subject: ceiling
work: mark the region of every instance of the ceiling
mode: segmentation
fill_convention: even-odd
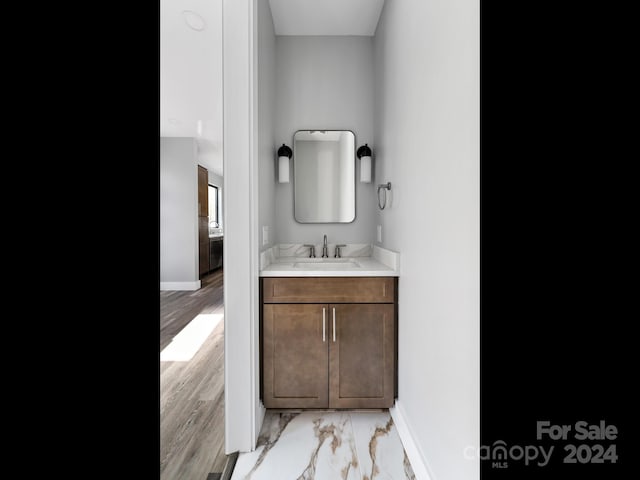
[[[195,137],[198,145],[198,162],[218,175],[223,175],[222,151],[222,0],[160,0],[160,135],[164,137]],[[374,36],[384,0],[268,0],[271,8],[276,35],[345,35]]]
[[[160,135],[166,137],[195,137],[198,145],[198,162],[218,175],[222,174],[222,0],[160,0]]]
[[[276,35],[310,35],[373,36],[375,32],[382,8],[384,0],[269,0],[273,18]]]

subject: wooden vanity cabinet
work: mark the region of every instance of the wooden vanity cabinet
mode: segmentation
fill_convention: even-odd
[[[198,217],[208,217],[209,214],[208,209],[208,170],[199,164],[197,169],[198,173],[197,179],[198,197]]]
[[[262,279],[262,398],[266,408],[387,408],[393,405],[395,394],[397,336],[396,331],[397,277],[321,277],[295,278],[269,277]]]
[[[209,231],[208,208],[208,170],[198,164],[197,190],[198,192],[198,232],[199,240],[198,245],[199,249],[198,254],[199,276],[200,278],[209,272]]]
[[[329,408],[387,408],[393,406],[395,358],[394,351],[394,304],[344,304],[329,306],[332,316],[335,308],[336,321],[335,328],[335,341],[333,337],[333,322],[331,326],[332,337],[329,343]]]
[[[325,408],[328,404],[328,350],[326,340],[326,306],[315,304],[265,304],[263,309],[264,335],[263,343],[265,354],[263,375],[265,387],[264,405],[268,408]],[[323,320],[323,306],[325,310],[325,342],[322,341]]]

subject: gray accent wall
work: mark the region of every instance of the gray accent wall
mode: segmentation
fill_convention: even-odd
[[[160,283],[189,282],[198,282],[198,234],[197,211],[197,145],[194,138],[180,137],[161,137],[160,142]]]
[[[367,142],[375,152],[376,146],[373,140],[374,122],[373,37],[339,36],[277,36],[276,40],[275,137],[272,154],[275,159],[275,150],[284,143],[293,149],[293,136],[295,131],[309,129],[350,130],[355,134],[355,149]],[[372,243],[375,237],[375,220],[376,198],[373,184],[356,182],[356,220],[349,224],[300,224],[295,221],[293,206],[293,159],[291,165],[291,183],[277,184],[275,163],[268,175],[269,181],[275,182],[275,243],[308,243],[321,241],[325,233],[331,243]],[[354,151],[354,160],[356,164],[356,180],[360,179],[360,166]]]
[[[258,158],[259,182],[258,186],[259,204],[259,237],[260,251],[268,248],[274,244],[274,237],[276,225],[275,214],[275,195],[277,178],[276,161],[275,118],[276,64],[276,39],[269,2],[261,0],[258,4],[258,146]],[[268,236],[267,241],[263,243],[263,227],[268,227]]]

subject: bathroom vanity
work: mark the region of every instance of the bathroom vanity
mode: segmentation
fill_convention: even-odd
[[[380,262],[385,253],[378,249],[378,257],[358,257],[315,259],[300,257],[277,257],[261,270],[261,389],[263,402],[266,408],[387,408],[392,406],[396,395],[397,347],[397,314],[398,292],[397,262],[390,265]]]

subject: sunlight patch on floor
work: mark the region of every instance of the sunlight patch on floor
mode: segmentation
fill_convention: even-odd
[[[223,318],[224,314],[199,314],[180,331],[164,349],[160,352],[160,361],[188,361],[194,356],[210,334]]]

